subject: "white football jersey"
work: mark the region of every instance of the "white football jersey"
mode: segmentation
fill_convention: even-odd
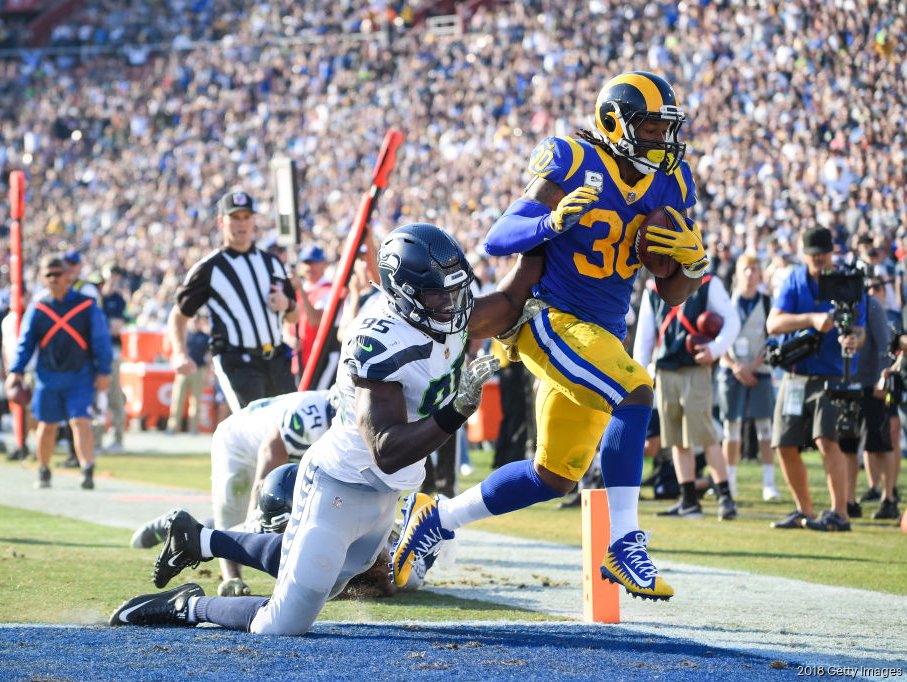
[[[244,453],[254,462],[260,445],[278,427],[291,461],[298,461],[313,443],[327,431],[333,416],[333,409],[330,404],[329,391],[297,391],[274,397],[260,399],[250,403],[239,412],[229,417],[219,428],[225,427],[228,431],[225,435],[225,446]]]
[[[327,434],[310,453],[312,461],[333,477],[344,482],[373,484],[375,476],[393,490],[406,490],[419,487],[424,477],[424,459],[412,464],[393,474],[384,474],[378,468],[357,427],[355,415],[355,387],[352,381],[352,375],[373,381],[400,383],[403,389],[409,422],[421,420],[437,411],[454,397],[464,360],[466,331],[446,336],[444,343],[435,340],[400,317],[385,298],[383,305],[370,307],[359,315],[349,327],[341,354],[336,390],[339,403],[336,416]]]

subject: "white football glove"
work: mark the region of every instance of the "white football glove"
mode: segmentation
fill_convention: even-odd
[[[456,395],[453,402],[454,409],[463,416],[467,417],[473,414],[478,408],[481,400],[482,386],[500,368],[500,360],[490,355],[485,355],[477,358],[468,364],[462,373]]]
[[[524,304],[523,311],[515,324],[510,329],[495,337],[499,341],[506,347],[514,344],[523,324],[535,317],[540,312],[549,306],[538,298],[528,298]]]
[[[247,596],[251,594],[250,588],[245,584],[241,578],[233,578],[222,581],[217,589],[218,596],[225,597],[230,597]]]

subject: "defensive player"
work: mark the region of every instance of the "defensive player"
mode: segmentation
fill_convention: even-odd
[[[581,131],[574,137],[549,137],[536,147],[528,164],[532,177],[521,198],[514,202],[488,233],[484,247],[493,256],[544,249],[545,271],[526,310],[539,310],[514,339],[520,358],[541,382],[536,401],[538,440],[535,460],[511,463],[496,470],[479,486],[440,504],[423,494],[410,495],[404,508],[404,528],[391,565],[396,581],[405,583],[412,560],[437,550],[457,527],[491,515],[500,515],[566,494],[585,473],[601,440],[601,468],[608,495],[611,535],[601,569],[602,577],[623,585],[631,595],[668,600],[674,591],[659,575],[647,552],[648,535],[639,530],[637,514],[645,438],[653,402],[652,378],[628,355],[622,343],[626,333],[625,320],[636,273],[640,265],[634,251],[635,234],[649,211],[666,206],[677,229],[649,228],[650,251],[673,257],[681,266],[672,278],[656,282],[660,293],[675,306],[696,290],[709,264],[698,229],[683,213],[696,203],[696,190],[678,133],[685,119],[669,83],[657,75],[632,71],[608,81],[597,98],[595,117],[597,132]]]
[[[215,529],[222,530],[235,528],[244,522],[256,508],[262,480],[274,468],[290,461],[298,462],[311,444],[326,432],[334,413],[328,391],[303,391],[254,401],[219,424],[213,435],[211,448],[212,496]],[[236,563],[220,559],[223,580],[217,592],[222,596],[236,596],[250,592],[242,580],[240,567]],[[151,547],[162,541],[172,512],[148,523],[133,534],[132,545],[136,547]]]
[[[424,458],[455,433],[478,407],[483,382],[494,372],[496,360],[484,356],[463,367],[467,328],[479,335],[498,334],[515,322],[541,267],[538,259],[525,259],[502,283],[503,290],[475,300],[469,288],[474,275],[457,241],[435,226],[415,223],[394,230],[382,243],[378,254],[381,289],[388,301],[378,315],[366,309],[352,325],[342,348],[338,412],[328,432],[308,450],[305,470],[297,477],[292,515],[281,542],[280,536],[207,530],[185,513],[176,514],[154,572],[155,585],[162,587],[184,568],[217,555],[266,570],[265,564],[280,559],[273,597],[206,598],[200,586],[191,583],[159,594],[141,596],[124,603],[111,617],[111,624],[189,624],[213,622],[229,628],[268,634],[303,634],[309,629],[328,598],[340,592],[351,577],[371,567],[392,530],[400,490],[418,488],[424,475]]]

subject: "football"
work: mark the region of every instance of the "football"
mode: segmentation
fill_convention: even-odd
[[[637,231],[635,239],[635,249],[638,260],[652,275],[658,278],[668,278],[675,274],[680,267],[679,263],[669,256],[649,252],[649,244],[646,236],[649,225],[655,225],[673,230],[675,227],[670,217],[663,208],[657,208],[647,215]]]
[[[9,402],[24,406],[30,404],[32,398],[32,394],[29,388],[25,385],[21,383],[15,383],[7,392],[7,398]]]
[[[713,339],[717,337],[723,326],[723,319],[717,314],[711,311],[705,311],[699,315],[696,322],[696,326],[699,332]]]
[[[697,353],[696,346],[705,346],[714,339],[702,333],[694,333],[687,336],[685,341],[685,345],[687,352],[694,357]]]

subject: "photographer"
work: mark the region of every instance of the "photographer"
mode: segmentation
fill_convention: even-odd
[[[826,383],[839,381],[844,372],[843,351],[852,356],[864,342],[865,306],[857,305],[855,318],[843,334],[835,329],[834,305],[829,301],[820,300],[819,278],[832,268],[833,241],[831,231],[822,227],[814,227],[803,233],[802,244],[805,264],[795,268],[783,282],[767,321],[767,331],[771,334],[789,334],[809,329],[821,336],[816,353],[785,369],[774,411],[772,445],[779,450],[782,470],[798,508],[782,520],[771,524],[775,528],[808,528],[821,531],[850,531],[847,511],[847,476],[846,463],[838,442],[838,410],[826,392]],[[823,513],[819,519],[814,518],[812,499],[809,492],[807,471],[800,452],[802,446],[814,443],[823,457],[832,509]]]
[[[880,507],[873,515],[873,519],[896,519],[900,516],[894,496],[894,483],[897,460],[894,453],[890,420],[896,415],[901,389],[888,386],[888,353],[892,338],[885,307],[885,283],[883,278],[876,275],[867,280],[867,327],[866,342],[860,353],[856,376],[863,389],[861,408],[862,431],[865,435],[864,456],[866,469],[871,485],[879,480],[879,474],[884,480],[883,493]],[[859,467],[855,453],[858,443],[846,444],[842,437],[842,449],[847,456],[848,468],[848,510],[851,516],[858,516],[863,513],[855,499],[856,483]]]

